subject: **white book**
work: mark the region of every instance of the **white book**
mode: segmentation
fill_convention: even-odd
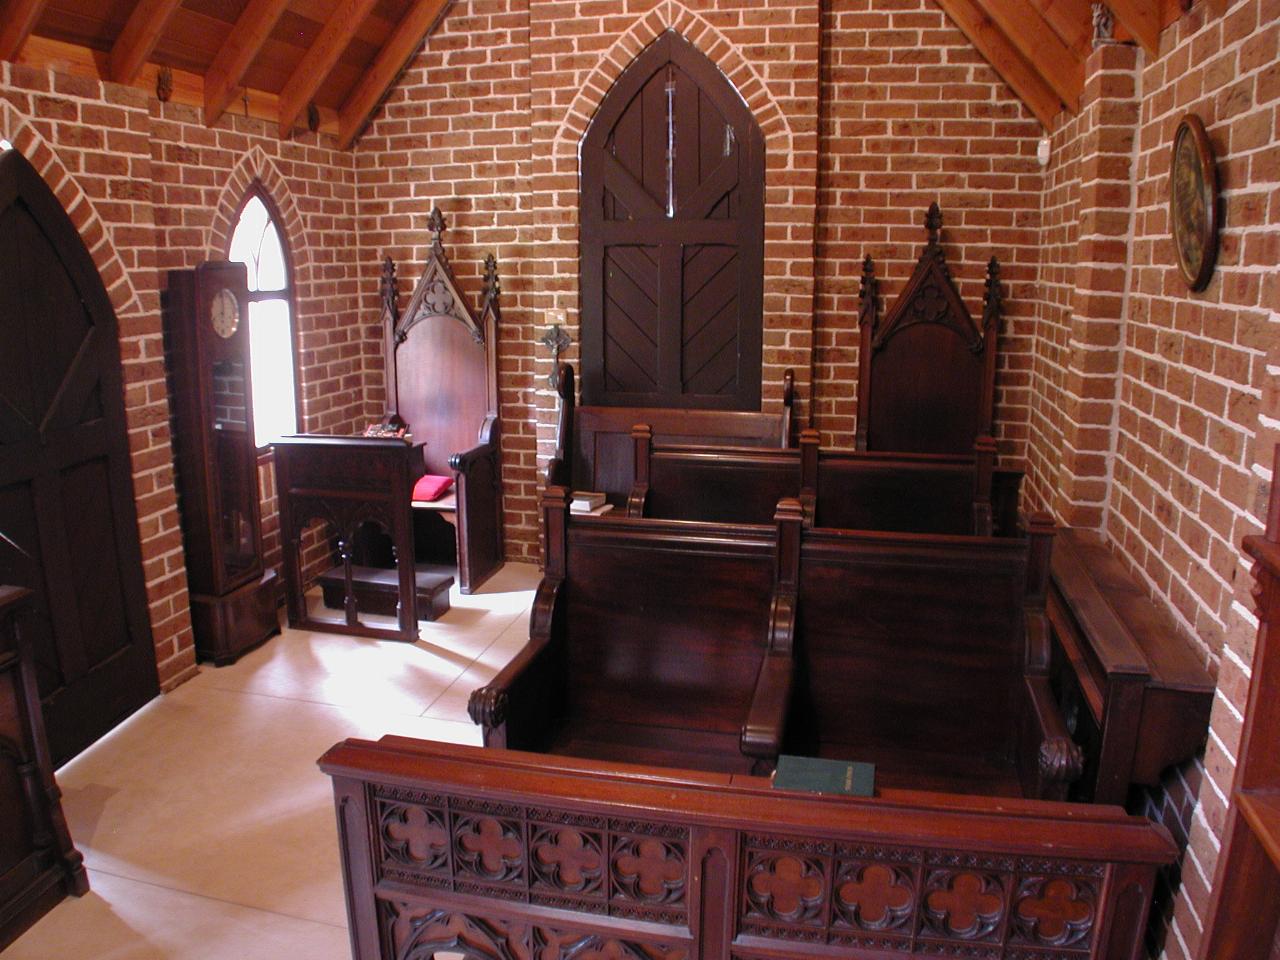
[[[573,491],[570,507],[572,512],[590,512],[605,504],[606,494],[602,492],[578,491]]]

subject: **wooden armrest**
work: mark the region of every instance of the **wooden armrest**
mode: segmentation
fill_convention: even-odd
[[[530,619],[530,639],[491,682],[471,692],[468,703],[468,713],[474,723],[482,727],[485,746],[518,748],[534,745],[544,725],[551,719],[558,705],[555,693],[562,678],[556,675],[556,656],[560,631],[555,629],[562,580],[544,577],[537,590]],[[515,729],[510,730],[507,723],[515,719]]]
[[[449,465],[455,471],[465,473],[470,469],[471,465],[477,461],[493,456],[496,452],[492,443],[483,443],[466,451],[455,453],[450,457]]]
[[[1024,678],[1028,696],[1029,730],[1030,739],[1027,746],[1035,748],[1035,777],[1044,787],[1040,793],[1057,792],[1052,785],[1058,785],[1061,790],[1081,776],[1084,764],[1083,750],[1072,740],[1052,691],[1048,677],[1043,675],[1032,675]]]
[[[793,660],[789,655],[771,654],[765,657],[758,675],[756,685],[747,719],[742,728],[739,747],[743,753],[771,766],[775,765],[782,744],[786,717],[789,707],[793,682]]]

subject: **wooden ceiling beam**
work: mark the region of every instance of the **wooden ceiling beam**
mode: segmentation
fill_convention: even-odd
[[[0,0],[0,60],[14,60],[42,14],[47,0],[10,0],[6,3]]]
[[[294,123],[327,78],[361,24],[373,8],[375,0],[340,0],[319,34],[293,72],[281,92],[279,122],[280,136],[290,135]]]
[[[245,73],[265,42],[288,5],[288,0],[250,0],[215,56],[204,78],[205,121],[208,126],[214,126],[235,97]]]
[[[129,84],[134,82],[153,51],[172,15],[181,6],[181,0],[140,0],[133,10],[124,28],[113,45],[109,57],[109,71],[111,79],[119,83]]]
[[[1131,32],[1150,57],[1155,57],[1158,51],[1159,35],[1162,24],[1162,13],[1159,0],[1106,0],[1118,24]]]
[[[1085,60],[1092,51],[1092,9],[1090,0],[1032,0],[1032,4],[1060,38],[1077,56],[1081,61]]]
[[[982,8],[1038,74],[1055,92],[1064,105],[1073,112],[1078,111],[1080,94],[1084,84],[1084,62],[1062,41],[1045,20],[1023,0],[981,0]]]
[[[1050,129],[1061,108],[1060,99],[1054,90],[1010,42],[975,0],[940,0],[940,5],[948,16],[970,40],[981,54],[1036,116],[1046,129]],[[344,127],[343,118],[340,111],[340,127]]]
[[[363,130],[370,116],[423,41],[437,26],[451,0],[415,0],[365,73],[339,109],[339,144],[342,149],[348,148]]]

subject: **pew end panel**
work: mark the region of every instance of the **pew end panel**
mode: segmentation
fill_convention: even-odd
[[[1138,960],[1157,869],[1176,859],[1176,849],[1165,828],[1116,808],[890,791],[872,800],[773,791],[764,779],[617,764],[385,737],[377,743],[350,739],[331,748],[319,762],[333,782],[354,960],[430,960],[450,950],[480,957],[621,956],[644,960],[729,960],[734,957],[816,960],[838,956],[864,960],[895,956],[982,956]]]
[[[1166,768],[1192,759],[1204,746],[1214,694],[1214,682],[1168,615],[1157,609],[1144,588],[1123,567],[1093,532],[1068,528],[1060,532],[1054,551],[1047,611],[1052,647],[1050,673],[1055,695],[1070,718],[1073,736],[1089,759],[1080,782],[1073,789],[1071,798],[1123,804],[1134,786],[1157,786]]]

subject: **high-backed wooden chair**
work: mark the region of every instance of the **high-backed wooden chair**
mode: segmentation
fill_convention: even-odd
[[[856,445],[859,450],[962,454],[970,452],[978,436],[992,434],[997,338],[1000,313],[999,264],[993,256],[988,265],[982,322],[973,321],[952,280],[940,241],[942,214],[936,202],[931,205],[924,220],[929,239],[906,286],[883,320],[878,319],[877,304],[878,285],[871,256],[865,257],[859,301],[860,346]]]
[[[405,424],[415,441],[423,442],[426,473],[455,477],[455,493],[433,503],[415,503],[422,513],[434,513],[456,529],[456,551],[460,591],[470,594],[503,565],[503,552],[500,428],[497,412],[496,348],[500,287],[495,256],[487,256],[480,312],[473,312],[459,288],[441,242],[446,223],[437,207],[431,213],[429,225],[433,238],[424,268],[405,310],[399,311],[395,268],[389,256],[384,263],[383,312],[387,424]],[[430,522],[419,516],[419,528]],[[429,534],[418,539],[431,543]]]

